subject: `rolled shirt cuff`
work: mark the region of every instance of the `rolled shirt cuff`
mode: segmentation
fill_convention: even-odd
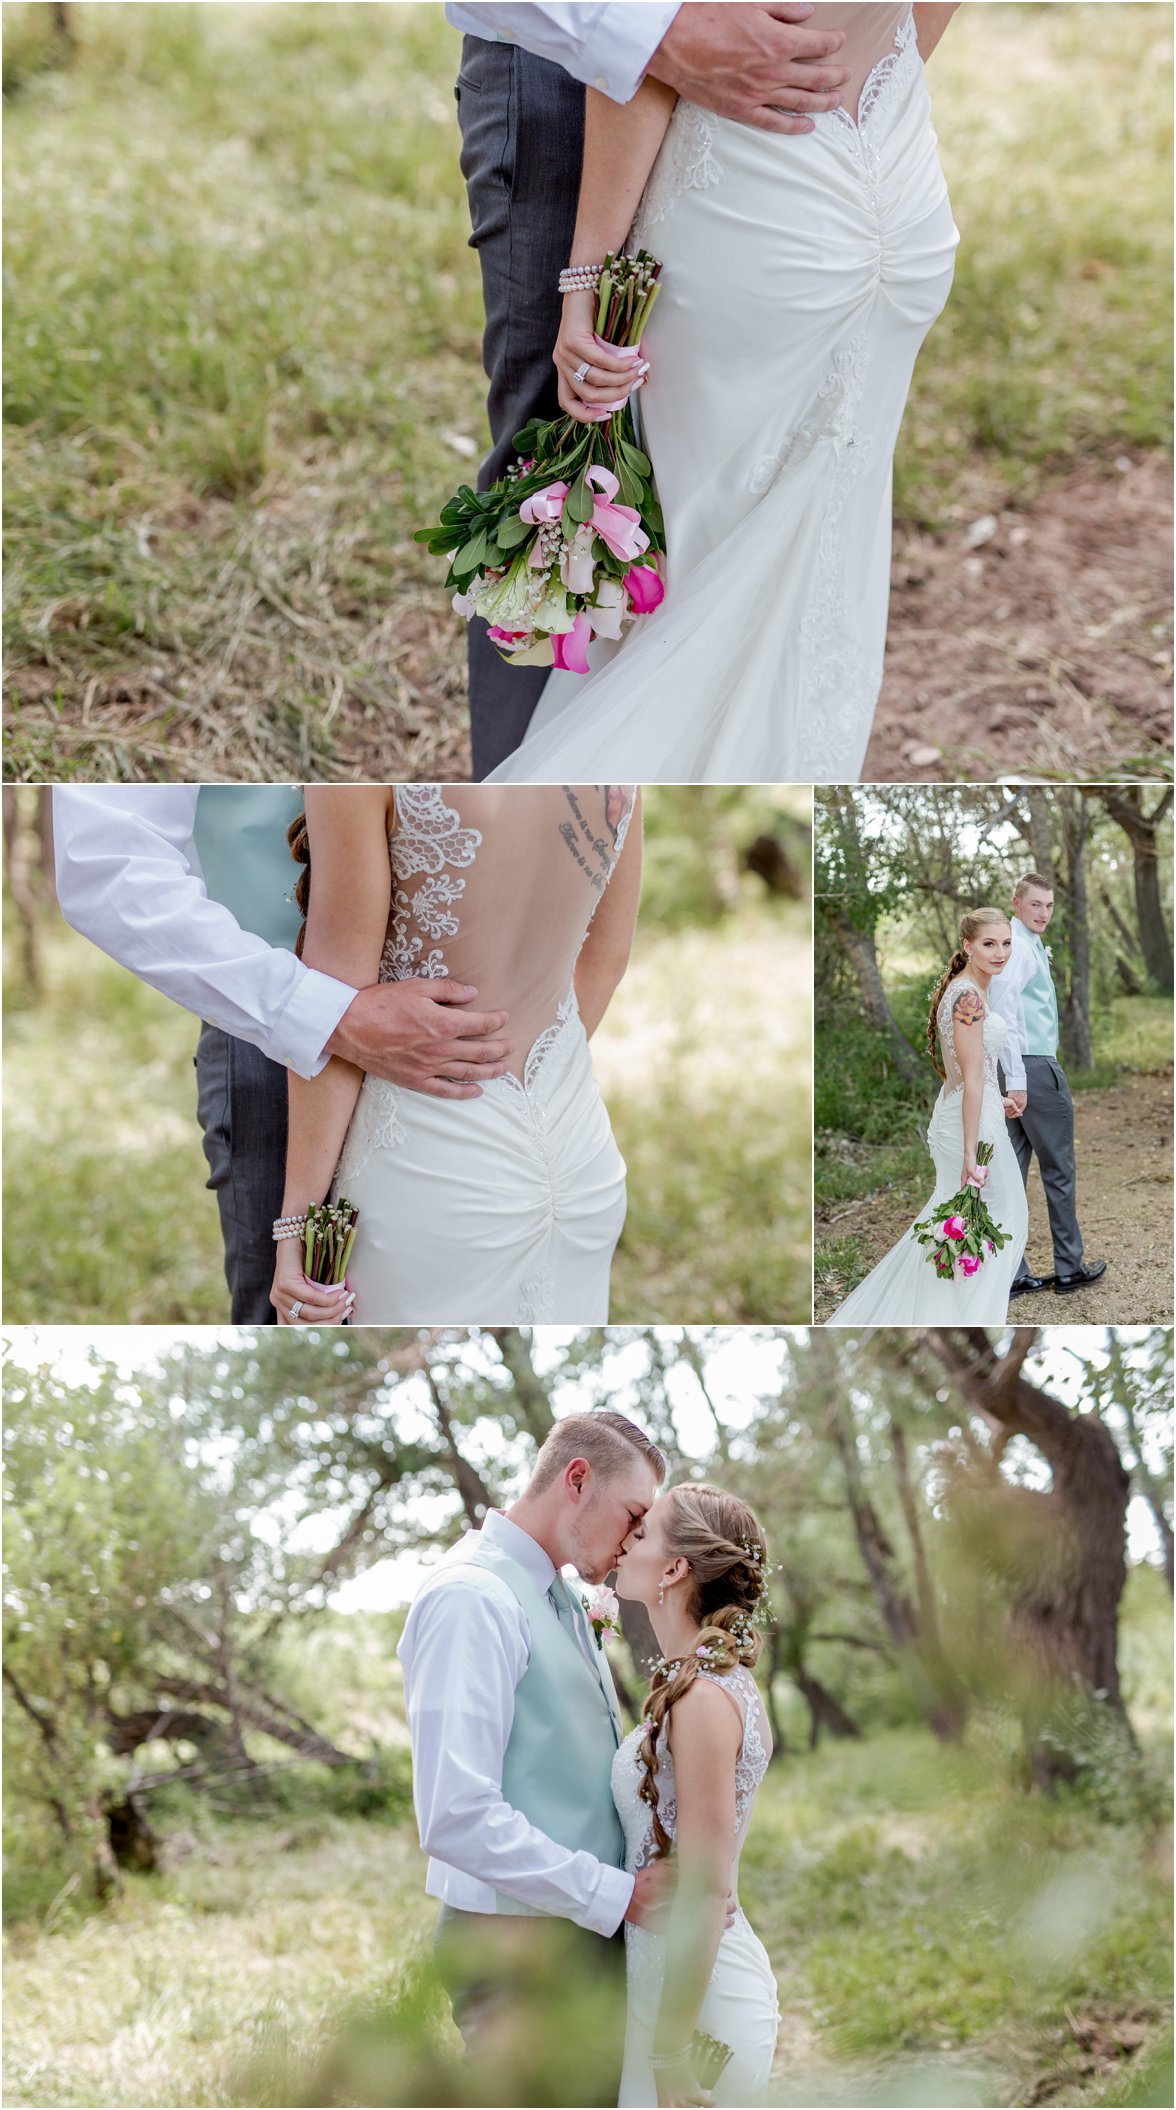
[[[325,1046],[358,992],[355,988],[315,969],[303,968],[296,980],[288,1003],[266,1039],[266,1052],[272,1060],[308,1079],[318,1075],[330,1060]]]
[[[620,1928],[632,1898],[636,1880],[632,1873],[603,1864],[600,1884],[596,1896],[581,1919],[581,1924],[600,1935],[611,1936]]]

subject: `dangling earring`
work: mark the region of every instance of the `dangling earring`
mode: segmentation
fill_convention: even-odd
[[[663,1577],[659,1585],[658,1601],[660,1607],[664,1607],[665,1597],[665,1581]]]

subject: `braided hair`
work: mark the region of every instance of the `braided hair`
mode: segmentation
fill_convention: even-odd
[[[295,945],[296,956],[302,957],[309,909],[311,876],[311,857],[306,812],[302,811],[287,829],[287,838],[293,859],[304,867],[295,884],[294,899],[303,919]]]
[[[740,1664],[753,1668],[761,1653],[762,1637],[751,1622],[766,1593],[769,1572],[763,1532],[752,1510],[738,1498],[708,1484],[684,1484],[668,1491],[659,1510],[667,1552],[686,1558],[692,1573],[687,1609],[703,1630],[689,1655],[657,1666],[645,1708],[645,1732],[637,1753],[642,1775],[639,1794],[651,1809],[654,1840],[658,1858],[668,1856],[672,1845],[659,1817],[656,1782],[658,1746],[672,1707],[692,1686],[703,1669],[723,1673]]]
[[[959,928],[959,943],[932,995],[927,1030],[927,1049],[936,1072],[942,1079],[946,1076],[939,1047],[937,1013],[944,993],[954,979],[965,972],[969,963],[963,941],[974,939],[982,929],[996,923],[1007,923],[1009,919],[1002,910],[990,907],[982,907],[965,913],[961,918]]]

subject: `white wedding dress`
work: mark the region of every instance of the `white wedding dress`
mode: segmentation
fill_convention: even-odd
[[[828,1323],[836,1325],[1004,1324],[1007,1319],[1010,1287],[1027,1239],[1028,1211],[1024,1184],[1009,1134],[996,1070],[1007,1032],[1006,1020],[988,1010],[983,1023],[983,1096],[978,1139],[995,1147],[983,1196],[992,1219],[1011,1236],[1008,1244],[986,1257],[976,1276],[940,1279],[931,1263],[930,1248],[917,1243],[912,1227],[836,1310]],[[961,989],[976,990],[976,984],[962,975],[947,987],[937,1008],[937,1025],[945,1078],[926,1134],[935,1169],[935,1190],[916,1221],[921,1221],[960,1189],[963,1166],[963,1082],[954,1044],[953,1003]]]
[[[629,239],[662,259],[661,291],[644,341],[652,369],[637,401],[667,526],[666,596],[658,611],[635,622],[618,646],[592,644],[589,675],[552,674],[521,747],[493,774],[503,780],[538,780],[624,768],[636,781],[855,781],[860,775],[881,682],[889,597],[892,460],[917,352],[949,295],[956,236],[909,5],[816,5],[810,24],[846,29],[847,107],[818,114],[811,135],[772,135],[679,101]]]
[[[740,1908],[721,1938],[697,2027],[731,2048],[734,2055],[717,2084],[714,2101],[720,2105],[752,2104],[764,2100],[777,2043],[779,2015],[776,1985],[768,1954]],[[624,2064],[619,2100],[622,2107],[658,2104],[651,2054],[661,1995],[665,1950],[665,1938],[626,1922],[627,2018]],[[723,1686],[743,1721],[743,1742],[736,1766],[735,1840],[730,1879],[731,1896],[738,1898],[739,1862],[757,1791],[767,1769],[771,1740],[766,1714],[754,1677],[744,1666],[725,1673],[702,1672],[698,1675]],[[645,1731],[641,1725],[626,1737],[613,1759],[612,1786],[626,1841],[625,1867],[634,1872],[655,1859],[651,1810],[639,1793],[643,1772],[636,1754]],[[677,1807],[673,1759],[662,1734],[659,1744],[657,1776],[658,1815],[670,1840],[676,1837]]]
[[[353,1323],[607,1322],[611,1259],[626,1214],[625,1170],[597,1084],[574,992],[574,966],[598,902],[620,857],[634,806],[634,785],[554,785],[522,791],[473,786],[397,785],[389,846],[394,888],[379,980],[448,976],[477,988],[476,1008],[508,1011],[515,1072],[487,1081],[478,1099],[457,1101],[420,1093],[368,1075],[362,1086],[331,1190],[361,1212],[348,1277],[357,1297]]]

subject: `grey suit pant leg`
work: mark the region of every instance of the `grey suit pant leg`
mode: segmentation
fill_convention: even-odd
[[[1036,1155],[1045,1194],[1057,1274],[1073,1274],[1082,1266],[1083,1242],[1076,1214],[1076,1168],[1074,1144],[1074,1108],[1067,1080],[1057,1060],[1042,1056],[1026,1056],[1027,1099],[1025,1112],[1007,1125],[1023,1178],[1027,1182],[1032,1157]],[[1016,1277],[1022,1279],[1027,1272],[1023,1255]]]
[[[287,1071],[254,1047],[204,1022],[195,1059],[198,1089],[197,1108],[209,1170],[208,1187],[217,1195],[233,1321],[240,1324],[277,1323],[269,1295],[274,1269],[273,1221],[282,1209],[287,1131]]]
[[[478,474],[480,490],[494,482],[512,459],[514,435],[533,417],[558,416],[557,383],[551,355],[560,324],[559,271],[568,261],[574,228],[583,150],[584,89],[559,67],[513,45],[466,35],[456,92],[472,232],[469,244],[480,254],[485,312],[483,362],[490,384],[487,406],[493,445]],[[547,677],[547,669],[509,667],[489,640],[485,623],[475,618],[468,627],[472,776],[478,782],[520,745]]]

